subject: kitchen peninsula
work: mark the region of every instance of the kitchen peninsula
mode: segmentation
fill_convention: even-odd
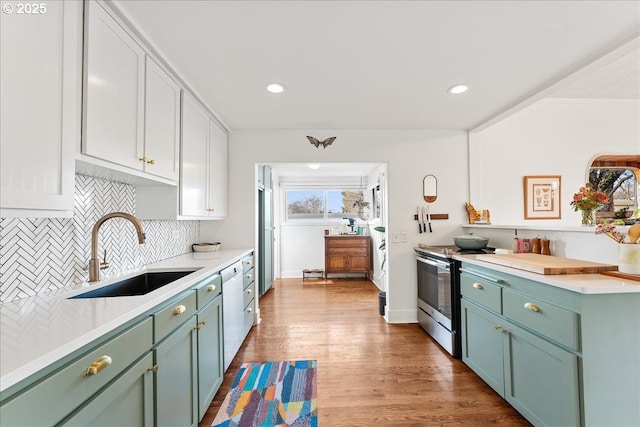
[[[625,280],[599,274],[542,275],[483,261],[475,255],[455,255],[461,264],[462,324],[462,360],[499,394],[535,425],[627,426],[640,424],[640,339],[640,282]]]

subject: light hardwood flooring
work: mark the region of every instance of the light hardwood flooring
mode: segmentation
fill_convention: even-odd
[[[241,363],[302,359],[318,360],[318,417],[320,426],[488,426],[499,425],[513,427],[531,425],[479,378],[460,360],[454,359],[428,336],[417,324],[387,324],[378,313],[378,288],[369,281],[357,279],[284,279],[275,281],[274,287],[260,300],[262,323],[253,327],[226,374],[222,385],[199,427],[210,426]]]

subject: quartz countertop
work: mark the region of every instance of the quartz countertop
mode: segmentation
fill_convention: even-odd
[[[188,289],[204,278],[230,265],[251,253],[253,249],[227,249],[213,252],[188,253],[141,267],[96,283],[82,283],[70,286],[45,294],[40,294],[14,302],[0,304],[0,391],[3,391],[58,360],[70,354],[109,332],[145,313],[183,291]],[[121,297],[80,299],[67,298],[144,272],[170,270],[198,270],[193,273],[145,295]]]
[[[476,255],[453,255],[453,258],[466,263],[480,266],[502,272],[529,279],[575,292],[585,294],[629,293],[640,293],[640,281],[629,280],[600,274],[577,274],[545,275],[526,271],[478,260]]]

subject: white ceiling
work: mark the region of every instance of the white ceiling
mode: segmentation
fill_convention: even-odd
[[[120,8],[140,27],[179,74],[230,129],[472,129],[537,93],[640,34],[640,1],[247,1],[137,0],[116,2]],[[639,86],[638,55],[627,58],[627,81]],[[452,96],[446,92],[447,87],[460,82],[468,83],[472,88],[464,95]],[[267,93],[264,86],[275,81],[283,83],[289,88],[282,96]],[[579,87],[559,96],[581,96]],[[593,89],[595,82],[591,81],[585,86]],[[603,70],[608,78],[612,70]]]

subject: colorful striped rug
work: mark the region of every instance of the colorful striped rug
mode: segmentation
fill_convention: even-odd
[[[268,427],[281,426],[304,427],[317,427],[317,408],[316,383],[317,361],[313,360],[292,361],[257,363],[243,363],[213,423],[213,427]]]

